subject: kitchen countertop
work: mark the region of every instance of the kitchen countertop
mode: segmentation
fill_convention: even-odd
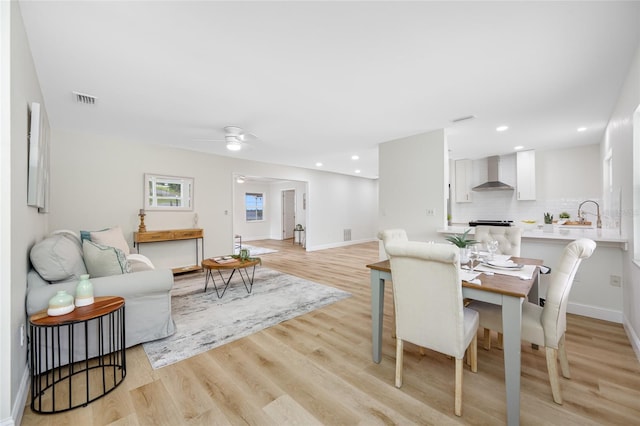
[[[578,229],[573,229],[568,226],[560,226],[554,225],[554,232],[545,232],[541,229],[534,227],[530,229],[523,228],[522,238],[524,241],[555,242],[561,242],[565,243],[580,238],[588,238],[606,246],[617,247],[627,251],[627,238],[621,236],[619,229],[604,229],[575,227]],[[467,225],[459,224],[455,224],[439,230],[437,232],[444,235],[455,234],[461,234],[468,229],[471,229],[469,235],[475,235],[475,228]]]

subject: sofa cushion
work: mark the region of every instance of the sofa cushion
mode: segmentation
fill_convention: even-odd
[[[62,281],[72,279],[77,279],[82,275],[88,273],[83,260],[83,256],[82,249],[77,240],[69,235],[61,234],[57,234],[46,238],[33,246],[30,252],[30,259],[34,268],[42,278],[48,281]]]
[[[98,244],[92,241],[84,240],[83,245],[84,259],[88,272],[91,277],[99,277],[123,274],[130,272],[130,266],[123,251],[117,248]]]
[[[122,231],[120,227],[118,226],[112,228],[100,231],[92,231],[89,233],[90,237],[90,241],[106,246],[113,247],[117,248],[123,251],[126,255],[130,255],[130,249],[125,239]]]

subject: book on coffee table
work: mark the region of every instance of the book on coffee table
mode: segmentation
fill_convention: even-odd
[[[231,263],[235,261],[236,259],[231,256],[223,256],[219,257],[211,258],[217,263],[222,264]]]

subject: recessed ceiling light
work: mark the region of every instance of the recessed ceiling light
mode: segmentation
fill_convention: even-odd
[[[357,174],[361,172],[358,168],[357,170],[356,168],[355,173],[357,173]]]
[[[521,145],[517,146],[516,147],[515,145],[514,150],[521,150],[525,147]]]
[[[354,160],[358,160],[359,158],[359,156],[357,155],[352,155],[351,159]]]
[[[498,127],[497,126],[496,131],[501,132],[508,130],[509,127],[505,125],[503,125]]]
[[[322,167],[323,165],[324,164],[320,162],[316,162],[315,165],[318,167]]]
[[[587,130],[587,128],[585,127],[581,127],[577,128],[578,133],[579,132],[583,132]]]

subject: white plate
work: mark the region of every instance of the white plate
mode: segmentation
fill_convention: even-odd
[[[523,269],[524,265],[515,263],[510,261],[489,261],[485,263],[487,264],[486,265],[492,268],[507,270],[518,270]]]

